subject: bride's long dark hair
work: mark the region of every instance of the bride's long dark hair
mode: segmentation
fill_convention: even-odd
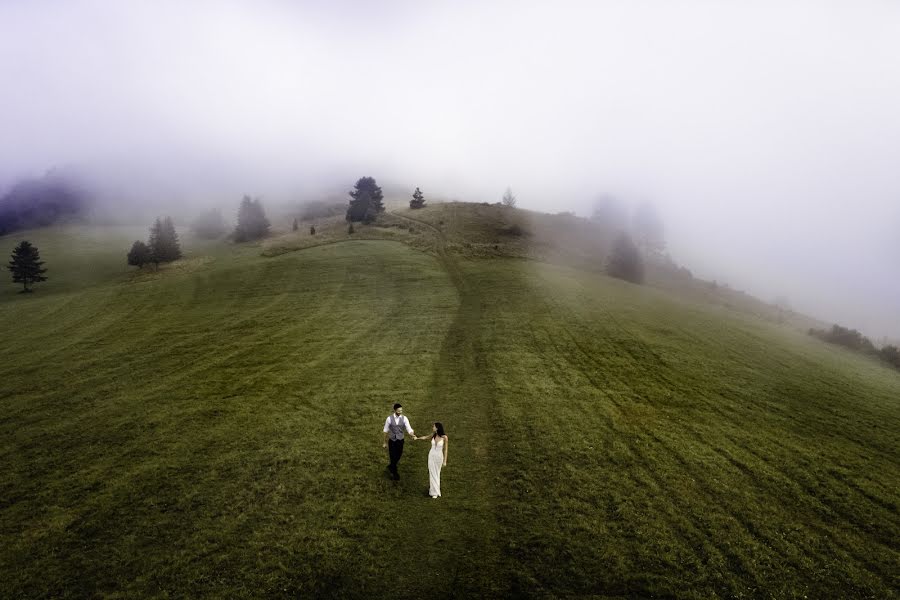
[[[435,437],[443,437],[445,434],[443,425],[439,422],[434,422],[434,426],[436,427],[436,431],[433,435],[433,439]]]

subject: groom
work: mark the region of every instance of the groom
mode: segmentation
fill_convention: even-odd
[[[398,462],[402,456],[404,443],[404,430],[414,437],[414,432],[410,425],[408,420],[403,414],[402,404],[396,403],[393,406],[393,413],[387,417],[384,427],[384,442],[383,447],[388,448],[390,460],[388,468],[391,473],[394,480],[400,479],[397,467]]]

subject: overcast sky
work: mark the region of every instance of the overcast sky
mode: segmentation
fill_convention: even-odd
[[[900,1],[734,1],[359,2],[0,0],[0,182],[57,166],[77,166],[117,175],[139,173],[189,197],[235,189],[260,193],[312,189],[335,178],[367,174],[445,197],[496,201],[510,184],[525,208],[588,214],[597,195],[609,192],[628,202],[653,201],[664,218],[672,257],[706,278],[716,278],[768,300],[785,294],[798,309],[877,334],[900,334]]]

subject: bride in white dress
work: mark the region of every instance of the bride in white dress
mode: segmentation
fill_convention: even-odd
[[[429,495],[435,499],[441,496],[440,483],[441,468],[447,465],[448,444],[449,446],[448,438],[444,431],[443,425],[439,422],[435,422],[432,427],[431,446],[428,456],[429,482]],[[426,439],[417,437],[414,439]]]

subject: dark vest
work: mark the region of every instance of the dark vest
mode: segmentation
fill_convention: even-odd
[[[404,418],[402,415],[399,419],[392,413],[389,418],[388,431],[389,439],[393,441],[402,440],[404,439],[404,427],[403,422]]]

